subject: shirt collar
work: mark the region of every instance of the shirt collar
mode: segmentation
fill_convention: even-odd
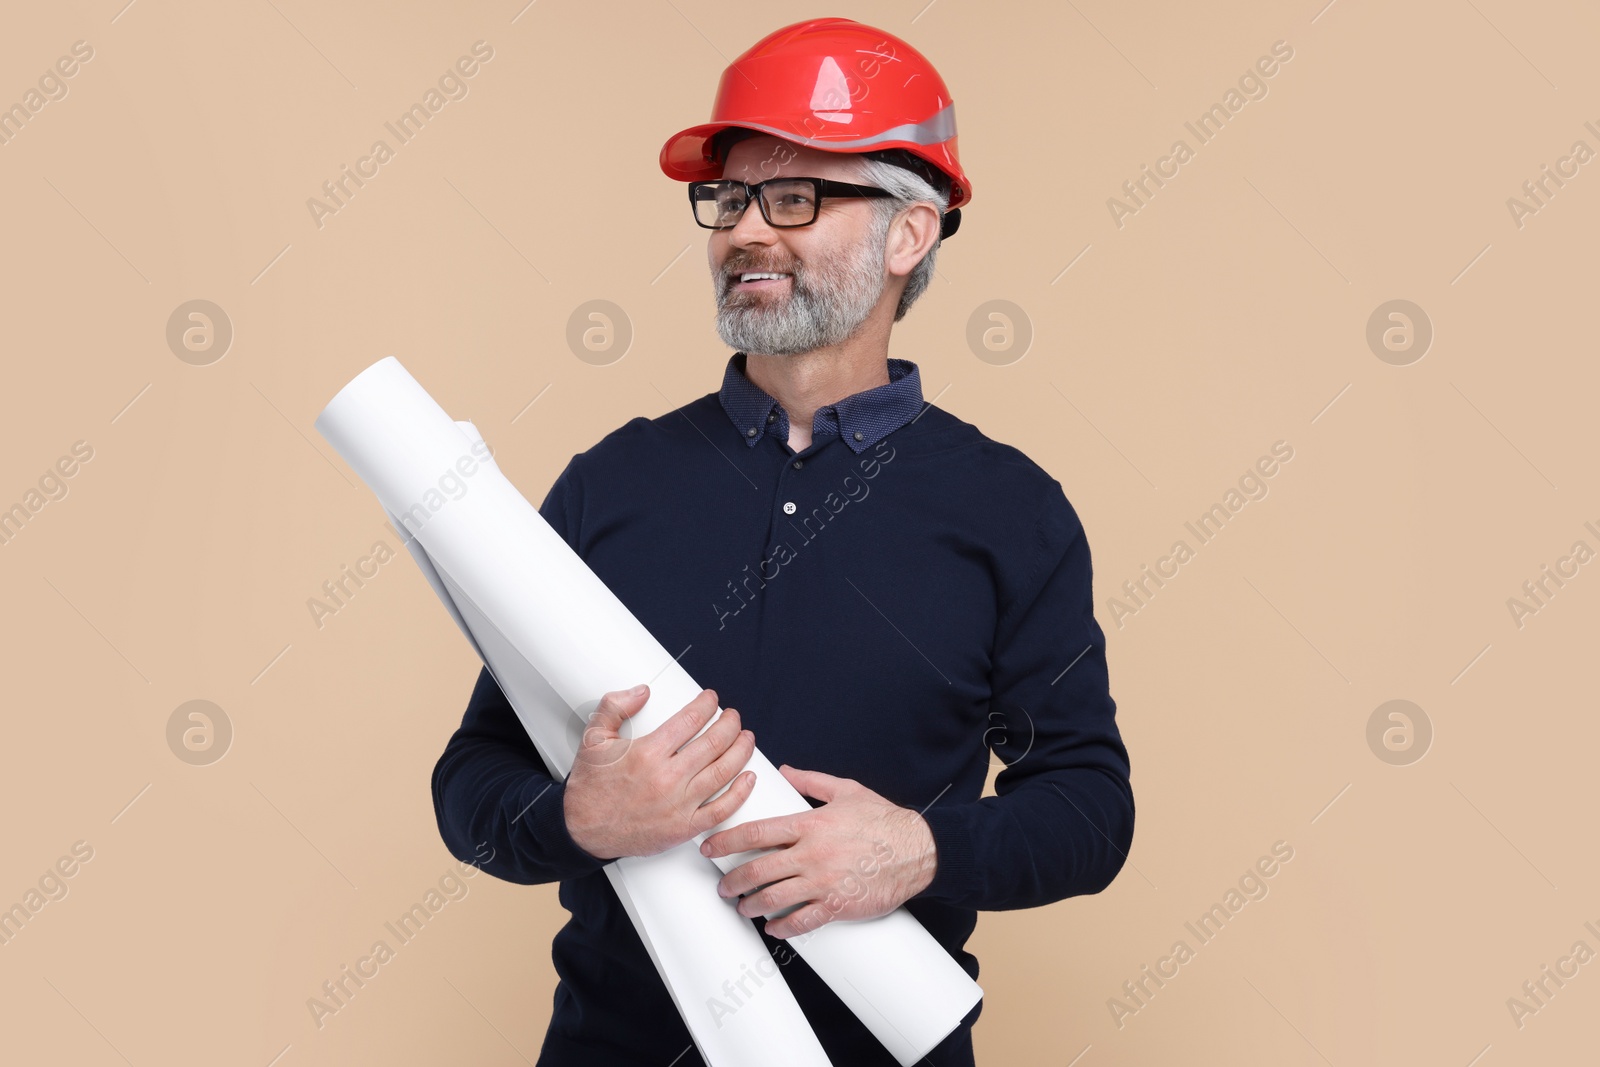
[[[859,392],[818,410],[813,417],[812,436],[837,435],[858,454],[916,417],[924,407],[918,364],[905,359],[887,358],[889,383]],[[789,428],[788,415],[779,402],[745,376],[745,353],[736,351],[727,362],[719,398],[723,408],[747,446],[752,447],[768,434],[786,444]]]

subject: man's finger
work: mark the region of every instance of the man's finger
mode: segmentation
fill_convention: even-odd
[[[717,711],[718,699],[714,690],[705,689],[666,720],[650,735],[654,744],[662,745],[667,755],[672,755],[698,733]]]
[[[817,771],[798,769],[784,763],[780,769],[790,783],[802,794],[829,803],[844,790],[857,783],[851,779],[843,778]]]
[[[765,819],[753,820],[714,834],[707,838],[701,848],[702,854],[712,857],[735,854],[754,849],[779,847],[792,844],[799,839],[794,816],[778,816]]]
[[[739,713],[736,709],[726,708],[704,730],[686,742],[673,753],[667,753],[667,757],[677,762],[683,769],[683,773],[691,775],[701,772],[721,756],[733,742],[739,738],[742,730]]]
[[[773,937],[786,940],[806,935],[832,920],[835,915],[821,903],[812,903],[798,909],[780,919],[769,921],[765,924],[765,931]]]
[[[753,772],[745,771],[736,776],[731,784],[719,795],[702,803],[689,815],[690,823],[696,835],[713,829],[732,816],[747,799],[753,789],[755,776]]]
[[[692,778],[686,785],[686,795],[691,801],[699,798],[701,809],[697,816],[704,816],[707,820],[699,824],[701,829],[707,832],[713,831],[747,799],[754,786],[754,772],[745,769],[754,749],[753,735],[748,731],[742,731],[721,755]],[[731,803],[717,803],[731,794],[736,797]]]
[[[726,899],[744,895],[762,886],[800,873],[801,866],[792,848],[783,848],[757,857],[742,864],[725,874],[718,885],[719,894]]]
[[[783,879],[739,900],[737,906],[739,913],[749,919],[780,912],[798,905],[805,905],[817,895],[817,888],[799,876]]]

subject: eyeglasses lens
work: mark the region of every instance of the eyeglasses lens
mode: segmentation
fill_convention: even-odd
[[[806,225],[815,220],[817,206],[814,186],[807,181],[772,181],[763,186],[761,193],[772,224],[778,226]],[[730,183],[708,183],[697,188],[693,206],[700,225],[716,228],[727,228],[736,224],[748,205],[746,191],[742,185]]]

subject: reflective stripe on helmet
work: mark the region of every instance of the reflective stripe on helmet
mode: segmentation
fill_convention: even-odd
[[[756,122],[740,120],[739,125],[768,132],[773,135],[805,145],[824,145],[831,149],[865,147],[888,141],[900,141],[922,145],[939,144],[956,135],[953,101],[923,122],[903,124],[870,136],[846,140],[811,138],[798,139],[789,131]]]

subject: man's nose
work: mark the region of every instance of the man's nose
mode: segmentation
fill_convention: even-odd
[[[754,245],[770,245],[776,242],[778,235],[775,229],[767,223],[757,199],[751,198],[737,224],[729,232],[729,240],[731,245],[742,248]]]

